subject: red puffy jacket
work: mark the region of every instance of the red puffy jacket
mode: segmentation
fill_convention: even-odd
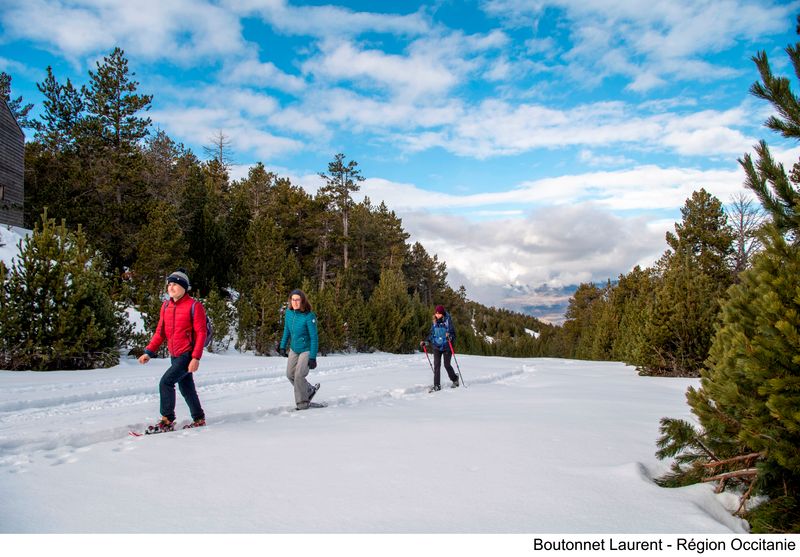
[[[202,356],[207,331],[206,326],[206,314],[203,305],[187,295],[183,295],[176,303],[170,298],[164,308],[163,304],[158,326],[152,339],[146,348],[147,352],[155,353],[164,341],[166,336],[168,350],[171,356],[175,357],[192,350],[192,358],[199,360]],[[191,317],[191,307],[195,302],[193,324]]]

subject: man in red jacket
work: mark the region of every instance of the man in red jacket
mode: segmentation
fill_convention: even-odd
[[[174,430],[176,400],[175,385],[177,385],[188,406],[194,422],[189,427],[196,427],[205,425],[204,415],[194,383],[193,374],[198,370],[207,332],[205,311],[203,305],[187,295],[190,285],[188,277],[183,268],[171,273],[167,279],[167,290],[169,298],[162,307],[159,322],[152,339],[139,359],[140,364],[146,364],[166,339],[171,360],[171,364],[159,382],[161,421],[147,429],[149,433]]]

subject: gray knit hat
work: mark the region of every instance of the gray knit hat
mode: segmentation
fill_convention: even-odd
[[[173,282],[181,286],[186,290],[190,290],[190,284],[189,279],[184,269],[179,269],[168,276],[167,283]]]

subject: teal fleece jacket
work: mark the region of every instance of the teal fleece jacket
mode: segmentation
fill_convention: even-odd
[[[301,312],[290,309],[286,311],[283,335],[280,344],[280,349],[287,349],[287,344],[294,352],[299,354],[308,351],[310,352],[309,358],[316,359],[318,347],[318,340],[317,321],[315,313],[311,312]]]

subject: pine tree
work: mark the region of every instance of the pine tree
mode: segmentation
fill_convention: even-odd
[[[589,358],[596,361],[612,359],[614,341],[619,332],[620,314],[612,299],[614,288],[609,280],[603,288],[601,296],[594,308],[592,323],[592,343],[589,349]]]
[[[755,148],[758,159],[755,163],[751,155],[747,154],[739,161],[746,173],[746,186],[755,192],[777,229],[791,236],[794,241],[800,241],[797,231],[800,230],[800,195],[796,189],[798,162],[793,169],[794,183],[781,164],[776,162],[772,156],[766,142],[762,139]],[[784,77],[776,77],[773,73],[766,53],[762,51],[753,58],[761,77],[761,82],[754,83],[751,88],[752,94],[771,103],[779,114],[768,117],[766,126],[787,138],[797,140],[800,136],[800,101],[792,91],[789,79]],[[797,78],[800,78],[800,42],[786,48]],[[800,35],[800,15],[797,30]]]
[[[80,223],[91,225],[87,218],[98,211],[93,202],[94,196],[88,193],[85,163],[78,151],[77,132],[83,117],[83,102],[79,91],[74,88],[69,80],[63,85],[57,82],[49,66],[45,81],[36,85],[44,97],[40,119],[34,122],[35,139],[25,144],[25,195],[24,210],[26,227],[33,228],[46,208],[50,216],[59,220],[65,220],[73,225]]]
[[[788,244],[778,232],[772,232],[766,242],[766,249],[754,258],[753,267],[741,274],[741,283],[732,288],[722,313],[722,324],[715,337],[708,361],[708,368],[703,372],[700,390],[690,389],[687,395],[689,403],[704,429],[707,437],[721,458],[752,452],[761,452],[765,457],[758,467],[760,492],[768,495],[784,507],[787,498],[793,500],[795,528],[800,526],[800,415],[797,410],[800,406],[800,284],[800,247]]]
[[[647,349],[642,362],[643,373],[650,375],[698,376],[708,353],[723,290],[713,277],[703,272],[697,260],[684,251],[671,257],[655,295],[654,303],[649,313],[645,328]]]
[[[83,172],[80,158],[73,153],[62,151],[53,151],[37,140],[25,143],[24,204],[24,220],[26,228],[32,229],[38,222],[42,213],[46,210],[51,217],[71,223],[86,223],[85,216],[91,203],[84,204],[75,202],[76,199],[83,199],[87,193],[83,181]]]
[[[307,281],[303,288],[310,300],[313,300],[313,307],[318,319],[319,350],[322,355],[344,350],[346,346],[346,318],[342,311],[342,307],[339,288],[333,287],[326,288],[321,291],[315,291],[311,283]]]
[[[590,357],[593,341],[593,323],[596,318],[596,312],[603,295],[603,291],[591,283],[585,283],[580,285],[570,300],[569,305],[565,314],[566,320],[563,327],[564,333],[571,348],[569,357],[581,359],[586,359]]]
[[[414,339],[420,328],[421,323],[417,322],[418,314],[407,293],[407,288],[402,275],[399,271],[389,269],[382,271],[380,280],[369,301],[368,310],[371,315],[381,317],[372,321],[372,336],[375,342],[375,347],[380,350],[395,353],[407,353],[412,351],[418,343]]]
[[[108,57],[104,57],[102,62],[96,62],[96,72],[89,71],[90,85],[81,89],[84,98],[90,127],[98,133],[97,137],[105,146],[122,155],[130,154],[134,149],[148,134],[151,120],[140,116],[140,112],[149,110],[152,100],[152,95],[141,95],[136,92],[139,84],[133,78],[136,74],[130,71],[124,52],[117,46]]]
[[[211,322],[213,329],[213,339],[211,345],[207,348],[212,352],[226,351],[229,348],[231,340],[231,332],[234,324],[235,316],[235,311],[232,305],[229,304],[227,299],[220,295],[217,288],[212,288],[207,298],[202,301],[206,310],[207,315]]]
[[[35,123],[27,117],[34,106],[30,103],[24,105],[22,96],[15,98],[11,98],[11,89],[12,77],[5,72],[0,72],[0,98],[6,101],[7,105],[11,111],[20,127],[25,128],[30,128],[35,127]]]
[[[693,193],[682,209],[683,221],[675,225],[675,234],[667,232],[666,239],[671,248],[666,252],[659,263],[661,279],[647,314],[645,350],[641,356],[641,370],[643,374],[682,376],[698,376],[708,352],[721,299],[733,280],[732,268],[733,232],[728,224],[721,202],[702,189]]]
[[[232,142],[229,137],[222,130],[218,130],[209,140],[210,144],[203,147],[203,151],[210,159],[214,161],[227,172],[230,170],[234,163],[234,152],[232,146]]]
[[[654,301],[654,293],[658,290],[659,282],[656,278],[652,269],[642,269],[637,265],[629,274],[620,276],[619,280],[612,293],[611,302],[615,308],[618,319],[618,331],[613,344],[612,353],[614,359],[636,366],[641,366],[645,360],[645,355],[647,351],[647,338],[643,325],[649,321],[649,313],[652,309]]]
[[[86,225],[109,258],[111,267],[120,269],[130,265],[134,249],[132,239],[144,222],[140,209],[147,199],[143,178],[145,162],[141,147],[142,142],[148,134],[151,121],[140,114],[149,110],[153,96],[136,93],[138,85],[121,48],[115,48],[111,54],[96,64],[96,72],[89,71],[89,85],[81,88],[86,114],[79,126],[79,146],[86,171],[87,205],[91,207],[82,223]]]
[[[688,256],[697,263],[700,271],[722,283],[724,289],[732,282],[731,263],[734,235],[721,202],[702,188],[691,195],[681,210],[683,220],[675,225],[675,234],[667,231],[666,240],[676,256]]]
[[[287,254],[279,230],[271,219],[262,215],[252,222],[245,241],[246,246],[245,255],[242,265],[243,273],[238,277],[236,288],[240,295],[236,303],[239,314],[238,348],[255,350],[264,355],[274,350],[282,332],[279,328],[279,310],[291,286],[286,277],[297,275],[299,266],[293,254]]]
[[[343,318],[344,338],[343,350],[350,351],[363,352],[371,350],[375,343],[371,340],[372,318],[369,312],[369,308],[360,292],[342,286],[338,288],[337,298],[341,307],[340,312]]]
[[[177,268],[184,268],[193,276],[193,266],[187,255],[186,242],[177,221],[175,208],[165,202],[152,204],[148,211],[146,224],[137,234],[135,242],[138,247],[137,258],[131,268],[133,300],[143,313],[145,328],[149,331],[154,331],[159,319],[162,302],[165,291],[165,281],[167,276]]]
[[[307,276],[318,282],[318,275],[315,271],[314,253],[318,240],[319,221],[326,214],[324,206],[312,198],[303,188],[292,185],[289,179],[273,176],[272,181],[266,192],[268,196],[264,211],[276,224],[281,231],[288,252],[293,253],[302,267],[302,276]],[[288,277],[299,281],[299,278]]]
[[[80,126],[84,115],[84,102],[80,91],[75,88],[68,78],[64,86],[57,81],[50,66],[47,66],[47,76],[43,83],[37,83],[37,87],[44,97],[41,120],[36,122],[36,139],[40,141],[50,150],[54,152],[60,152],[71,150],[75,148],[77,130]]]
[[[162,130],[157,130],[155,134],[147,138],[143,153],[144,159],[143,178],[145,182],[148,199],[158,202],[165,202],[177,209],[181,206],[186,187],[187,160],[198,164],[182,144],[176,143]]]
[[[734,274],[737,276],[750,266],[751,258],[762,248],[758,234],[764,223],[764,215],[760,208],[752,203],[754,201],[741,192],[734,196],[730,204],[729,217],[734,235]]]
[[[315,218],[317,240],[314,250],[314,275],[318,277],[319,290],[324,289],[326,285],[332,278],[337,262],[334,247],[336,236],[335,230],[337,218],[335,214],[328,210],[324,210]],[[331,197],[319,191],[315,199],[317,204],[327,208],[332,203]]]
[[[180,212],[183,216],[183,229],[187,242],[190,258],[197,263],[193,278],[194,289],[202,294],[209,292],[211,284],[224,285],[232,284],[232,264],[236,259],[236,253],[224,248],[229,244],[226,236],[228,209],[228,174],[214,161],[203,165],[199,172],[189,176]]]
[[[358,168],[358,163],[352,160],[345,164],[345,157],[344,153],[338,153],[328,165],[328,174],[320,173],[320,177],[324,179],[327,184],[320,189],[320,194],[330,197],[333,207],[340,214],[342,225],[342,231],[343,269],[347,270],[349,263],[349,230],[350,214],[353,204],[351,193],[358,191],[360,187],[357,183],[364,180]]]
[[[440,300],[447,289],[447,277],[446,264],[439,261],[437,255],[431,257],[419,242],[415,242],[407,251],[406,260],[403,266],[403,272],[410,282],[410,290],[419,294],[422,303],[427,306],[432,306],[436,300]]]
[[[349,268],[344,271],[348,276],[348,283],[353,285],[368,297],[379,280],[382,268],[399,268],[404,263],[407,249],[405,242],[409,235],[402,229],[402,221],[382,203],[376,207],[372,205],[369,198],[365,197],[363,202],[354,206],[351,213],[351,251]]]
[[[718,459],[755,451],[761,453],[754,493],[766,495],[768,499],[748,514],[753,532],[800,531],[800,403],[800,259],[800,226],[798,174],[789,175],[773,159],[764,140],[756,146],[757,162],[749,154],[740,161],[746,173],[746,184],[760,199],[772,222],[763,235],[764,249],[753,258],[752,267],[739,275],[739,283],[731,287],[722,309],[721,323],[715,335],[706,367],[702,372],[700,389],[689,389],[687,398],[703,429],[700,435]],[[788,79],[774,77],[764,52],[754,58],[763,81],[750,88],[754,94],[771,102],[779,114],[768,119],[767,126],[789,138],[800,139],[800,106],[790,87]],[[786,50],[800,79],[800,43]],[[666,430],[663,444],[668,443],[681,435]],[[681,442],[673,442],[671,453],[676,454],[681,448]]]
[[[104,274],[105,263],[89,246],[80,227],[75,233],[68,232],[65,224],[58,225],[44,213],[40,227],[36,226],[31,236],[21,241],[19,254],[12,267],[5,275],[3,283],[4,294],[2,332],[3,368],[44,370],[106,367],[117,363],[119,355],[116,344],[117,329],[120,318],[110,296],[110,285]]]

